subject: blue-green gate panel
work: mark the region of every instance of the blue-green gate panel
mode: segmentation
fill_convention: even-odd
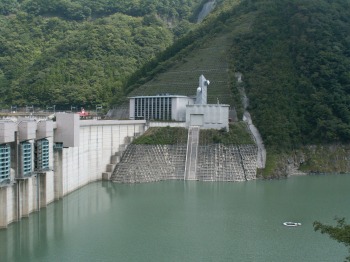
[[[10,150],[10,146],[6,144],[2,144],[4,145],[0,145],[0,183],[6,180],[9,180],[10,178],[10,165],[11,161]]]
[[[35,155],[35,169],[38,170],[45,170],[49,169],[49,141],[46,139],[42,139],[37,141],[36,140]]]
[[[32,172],[32,144],[28,142],[21,142],[20,145],[20,149],[21,165],[22,175],[25,176],[30,176]]]

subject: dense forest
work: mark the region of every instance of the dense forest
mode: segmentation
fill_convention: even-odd
[[[251,30],[234,36],[231,55],[236,70],[243,73],[245,86],[250,102],[250,110],[253,116],[253,121],[257,124],[266,144],[280,148],[294,148],[302,144],[336,142],[350,142],[350,1],[338,0],[292,0],[281,0],[279,1],[247,1],[244,6],[242,12],[251,12],[258,11]]]
[[[350,0],[243,0],[237,5],[235,0],[217,1],[216,11],[199,25],[195,20],[206,0],[150,0],[146,1],[132,0],[128,1],[94,0],[5,0],[0,3],[0,106],[5,109],[12,105],[22,106],[30,104],[44,108],[54,104],[59,107],[81,106],[92,107],[97,104],[108,106],[120,103],[136,87],[140,79],[146,81],[167,68],[167,61],[189,46],[201,41],[203,32],[212,32],[212,35],[227,34],[231,40],[231,48],[226,52],[232,72],[242,72],[243,84],[232,83],[232,91],[238,98],[240,88],[244,87],[249,99],[249,110],[268,148],[291,149],[304,144],[317,143],[350,142]]]
[[[1,95],[0,108],[7,108],[12,105],[23,106],[28,104],[45,108],[55,104],[57,108],[67,108],[72,105],[89,107],[98,104],[107,105],[116,103],[125,96],[122,87],[131,73],[150,60],[195,26],[195,15],[202,5],[202,0],[149,1],[127,0],[112,1],[108,0],[30,0],[23,1],[7,0],[0,3],[0,89]]]

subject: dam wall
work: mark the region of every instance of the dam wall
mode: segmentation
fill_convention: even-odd
[[[56,160],[55,163],[55,198],[58,199],[82,186],[94,181],[102,180],[102,173],[106,171],[107,167],[111,162],[111,157],[123,149],[132,141],[133,137],[143,133],[144,131],[144,124],[133,121],[105,121],[94,121],[86,120],[80,122],[80,137],[79,146],[66,148],[56,149],[54,155]]]
[[[55,200],[59,199],[79,188],[93,181],[102,180],[102,174],[115,165],[120,159],[116,155],[121,153],[133,139],[136,136],[143,134],[146,128],[144,120],[121,121],[115,120],[80,120],[78,115],[61,113],[56,115],[56,121],[47,120],[23,119],[16,122],[8,120],[0,122],[0,228],[7,227],[12,221],[17,221],[35,211],[39,210]]]
[[[54,184],[53,182],[54,174],[53,170],[45,173],[33,175],[27,179],[19,180],[11,185],[0,188],[0,228],[5,227],[10,223],[24,217],[28,217],[30,213],[37,211],[41,208],[46,207],[50,203],[54,201]]]
[[[120,183],[139,183],[175,179],[184,180],[184,176],[186,159],[186,144],[182,145],[130,145],[126,150],[120,162],[115,168],[110,180]],[[254,145],[233,145],[212,144],[204,146],[198,146],[198,154],[196,174],[196,180],[203,181],[244,181],[256,179],[257,155],[257,147]]]

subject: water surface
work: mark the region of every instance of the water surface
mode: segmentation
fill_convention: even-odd
[[[315,176],[294,177],[284,180],[238,182],[234,183],[175,181],[131,185],[102,182],[93,183],[73,193],[24,219],[19,223],[14,223],[4,230],[0,230],[0,261],[174,261],[318,261],[343,261],[347,254],[347,248],[326,236],[313,231],[312,223],[316,220],[334,225],[334,216],[345,217],[350,223],[350,189],[350,175],[325,175]],[[302,227],[289,228],[282,225],[284,221],[302,222]]]

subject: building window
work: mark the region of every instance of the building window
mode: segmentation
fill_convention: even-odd
[[[172,98],[169,98],[169,103],[168,104],[169,108],[168,111],[169,109],[168,113],[169,111],[168,116],[168,120],[172,120]]]
[[[135,119],[158,120],[171,120],[172,118],[172,99],[171,97],[163,96],[159,96],[155,97],[143,97],[135,98],[135,106],[134,117]]]
[[[4,145],[0,145],[0,183],[7,180],[10,180],[10,165],[11,161],[10,156],[10,146],[6,144],[2,144]]]
[[[40,139],[42,140],[38,140],[35,145],[35,169],[38,170],[45,170],[49,169],[49,141],[46,139]]]

